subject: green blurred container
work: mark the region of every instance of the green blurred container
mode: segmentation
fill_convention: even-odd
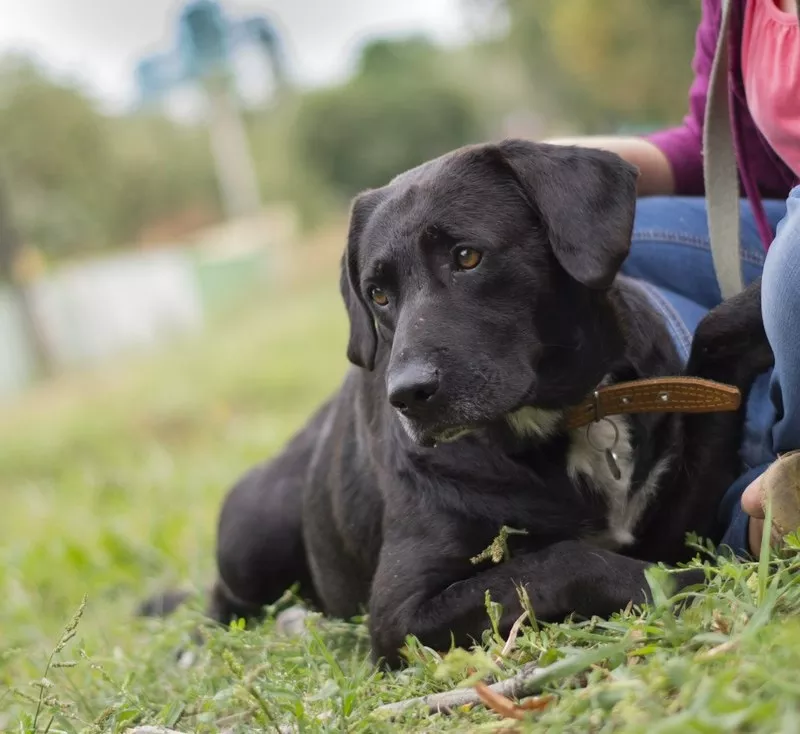
[[[0,287],[0,397],[14,393],[24,387],[32,380],[35,366],[32,348],[25,333],[23,318],[17,303],[8,289]]]
[[[267,250],[260,248],[233,254],[211,256],[196,252],[194,259],[195,273],[204,310],[210,317],[239,304],[258,289],[267,285],[272,274]]]

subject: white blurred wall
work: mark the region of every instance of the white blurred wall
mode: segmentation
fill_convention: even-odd
[[[199,331],[203,325],[203,308],[191,261],[181,250],[126,254],[72,266],[39,281],[33,286],[33,296],[39,323],[56,367],[71,367],[96,363],[112,355],[151,348],[180,334]]]

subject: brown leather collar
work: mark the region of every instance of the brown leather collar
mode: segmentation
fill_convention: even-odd
[[[665,377],[624,382],[598,389],[583,403],[566,411],[564,418],[565,428],[572,429],[583,427],[611,415],[670,412],[693,413],[703,413],[733,411],[740,407],[741,395],[739,389],[726,384],[693,377]]]

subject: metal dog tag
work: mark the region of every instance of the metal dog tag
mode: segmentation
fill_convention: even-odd
[[[622,475],[618,461],[618,457],[614,450],[619,442],[620,435],[618,426],[615,422],[607,418],[603,418],[599,421],[588,425],[586,429],[586,437],[590,446],[598,452],[602,452],[605,458],[607,465],[612,476],[616,480],[620,480]],[[612,426],[614,433],[613,441],[611,446],[607,448],[603,448],[595,443],[592,437],[591,428],[601,422],[605,422]]]
[[[617,455],[610,449],[606,449],[604,453],[608,467],[614,479],[618,481],[621,477],[621,471],[617,459]]]

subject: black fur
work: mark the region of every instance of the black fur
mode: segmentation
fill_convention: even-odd
[[[629,493],[639,493],[659,460],[670,459],[654,495],[632,530],[635,541],[613,548],[597,542],[608,528],[607,498],[566,469],[571,436],[557,427],[527,437],[512,429],[507,416],[527,405],[553,412],[581,402],[600,382],[679,374],[681,366],[664,324],[638,290],[616,274],[629,248],[635,204],[636,170],[613,154],[591,150],[510,141],[462,149],[401,175],[385,187],[361,195],[355,200],[340,282],[351,325],[348,355],[354,365],[341,387],[278,457],[248,473],[226,497],[219,524],[218,567],[210,614],[219,621],[254,615],[296,581],[305,595],[327,614],[346,618],[368,609],[374,655],[396,665],[406,635],[416,634],[426,645],[443,649],[479,638],[486,625],[485,592],[502,605],[505,630],[521,612],[517,586],[525,589],[540,620],[557,620],[571,613],[602,616],[649,598],[644,572],[653,560],[675,564],[691,557],[684,538],[689,530],[714,538],[717,503],[737,472],[741,414],[645,415],[629,420],[635,463]],[[735,384],[744,391],[771,359],[760,317],[759,284],[706,318],[697,335],[687,372]],[[528,532],[510,537],[510,560],[497,564],[469,560],[489,545],[504,524]],[[474,270],[458,271],[453,253],[464,246],[480,251],[483,259]],[[408,404],[391,407],[386,388],[402,383]],[[388,306],[371,304],[371,286],[388,295]],[[698,582],[698,572],[683,572],[681,584]],[[456,429],[470,434],[447,444]]]

